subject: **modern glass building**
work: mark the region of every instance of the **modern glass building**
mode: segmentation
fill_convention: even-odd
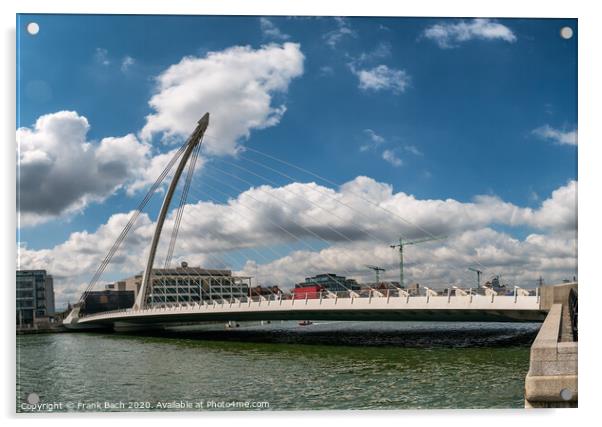
[[[53,315],[55,311],[54,298],[53,280],[52,276],[47,274],[46,270],[17,270],[16,275],[16,322],[21,325],[26,324],[34,324],[35,320],[44,317]]]

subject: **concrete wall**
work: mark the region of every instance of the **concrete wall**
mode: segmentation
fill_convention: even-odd
[[[548,314],[531,348],[530,361],[530,368],[525,381],[525,407],[577,407],[578,398],[577,391],[578,357],[577,348],[577,342],[559,342],[560,334],[562,326],[563,308],[568,306],[558,303],[551,304]],[[563,295],[566,291],[562,289],[558,295]],[[553,292],[548,298],[554,298]],[[568,290],[566,294],[568,299]]]
[[[553,304],[568,304],[568,297],[571,289],[577,289],[577,282],[563,284],[542,286],[540,289],[540,308],[544,310],[549,310]]]

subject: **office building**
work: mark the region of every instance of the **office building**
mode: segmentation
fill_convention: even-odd
[[[16,275],[16,323],[22,325],[28,324],[33,325],[37,320],[46,319],[50,316],[54,315],[55,311],[53,281],[53,277],[47,274],[46,270],[17,270]]]
[[[197,267],[190,267],[187,263],[183,262],[180,267],[172,268],[161,268],[153,269],[152,276],[152,286],[146,302],[151,306],[169,303],[198,302],[212,300],[227,300],[245,298],[250,295],[250,277],[233,276],[231,270],[213,269],[208,269]],[[122,281],[124,290],[134,290],[136,295],[140,288],[142,280],[142,273]]]

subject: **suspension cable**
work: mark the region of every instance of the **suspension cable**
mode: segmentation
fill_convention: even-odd
[[[199,143],[194,149],[190,163],[188,165],[188,169],[184,187],[180,199],[172,232],[167,254],[165,259],[164,268],[168,268],[171,262],[173,255],[178,234],[184,210],[196,164],[199,154],[201,144]]]
[[[116,240],[111,247],[103,260],[92,277],[84,292],[80,298],[79,302],[84,302],[90,291],[96,284],[102,275],[123,241],[126,237],[141,213],[176,162],[182,154],[187,144],[182,145],[172,157],[164,169],[148,191],[145,196],[136,208],[134,212]]]

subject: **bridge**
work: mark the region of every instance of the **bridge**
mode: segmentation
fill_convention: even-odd
[[[193,283],[188,279],[187,287],[198,287],[198,298],[185,301],[157,301],[153,290],[158,272],[154,267],[155,256],[166,217],[179,180],[189,160],[188,169],[165,262],[166,270],[170,264],[186,199],[202,140],[209,123],[208,112],[199,122],[193,133],[172,158],[140,204],[92,278],[80,301],[62,322],[66,327],[72,329],[107,328],[118,330],[139,330],[159,328],[171,325],[212,322],[275,320],[402,321],[544,322],[531,350],[530,369],[526,379],[525,403],[527,407],[577,406],[577,283],[545,286],[529,290],[514,286],[513,290],[499,293],[492,288],[480,287],[481,269],[469,268],[477,274],[477,288],[448,287],[445,291],[436,291],[427,287],[410,292],[403,287],[403,245],[441,239],[418,226],[428,237],[414,240],[400,239],[399,247],[400,257],[400,285],[383,289],[370,287],[357,291],[339,282],[344,291],[324,289],[313,290],[304,294],[276,292],[266,295],[223,295],[203,297],[203,285],[226,282],[231,288],[236,286],[235,278],[213,277],[203,284],[201,279]],[[86,314],[82,309],[89,293],[97,282],[141,212],[176,163],[176,167],[161,206],[148,257],[134,305],[127,309]],[[325,240],[313,231],[306,228],[308,233],[319,239]],[[349,238],[335,229],[330,230],[351,242]],[[290,231],[273,224],[292,237],[296,237]],[[368,266],[377,270],[377,286],[380,267]],[[343,206],[354,208],[339,201]]]
[[[440,295],[427,288],[424,295],[412,295],[402,290],[383,292],[374,291],[365,296],[356,296],[345,293],[323,293],[304,298],[296,298],[285,295],[277,295],[226,300],[216,300],[199,303],[179,303],[98,313],[79,317],[75,325],[82,327],[112,327],[118,330],[133,329],[142,329],[170,324],[221,321],[298,320],[316,320],[413,321],[541,322],[545,319],[547,311],[541,307],[538,291],[533,294],[517,288],[512,295],[482,294],[456,290],[448,295]]]
[[[361,293],[353,290],[341,283],[344,292],[333,292],[329,290],[303,295],[282,293],[263,296],[241,296],[237,297],[201,299],[197,301],[152,303],[153,276],[157,274],[154,265],[157,249],[167,214],[179,180],[188,165],[188,170],[164,266],[169,266],[178,232],[179,225],[202,140],[209,123],[209,113],[201,118],[192,134],[174,156],[151,188],[101,264],[81,298],[79,303],[63,322],[65,326],[72,329],[98,327],[124,329],[148,328],[167,324],[224,321],[271,320],[394,320],[527,322],[540,322],[544,320],[547,310],[541,306],[539,289],[527,290],[515,286],[511,295],[497,293],[491,288],[462,289],[452,286],[443,294],[426,287],[417,292],[410,293],[400,285],[386,290],[370,289]],[[80,313],[88,294],[102,274],[145,205],[175,165],[173,176],[166,192],[160,209],[140,287],[133,307],[123,310],[90,314]],[[431,237],[406,242],[405,244],[440,239],[427,232]],[[403,281],[403,259],[401,258],[400,275]]]

